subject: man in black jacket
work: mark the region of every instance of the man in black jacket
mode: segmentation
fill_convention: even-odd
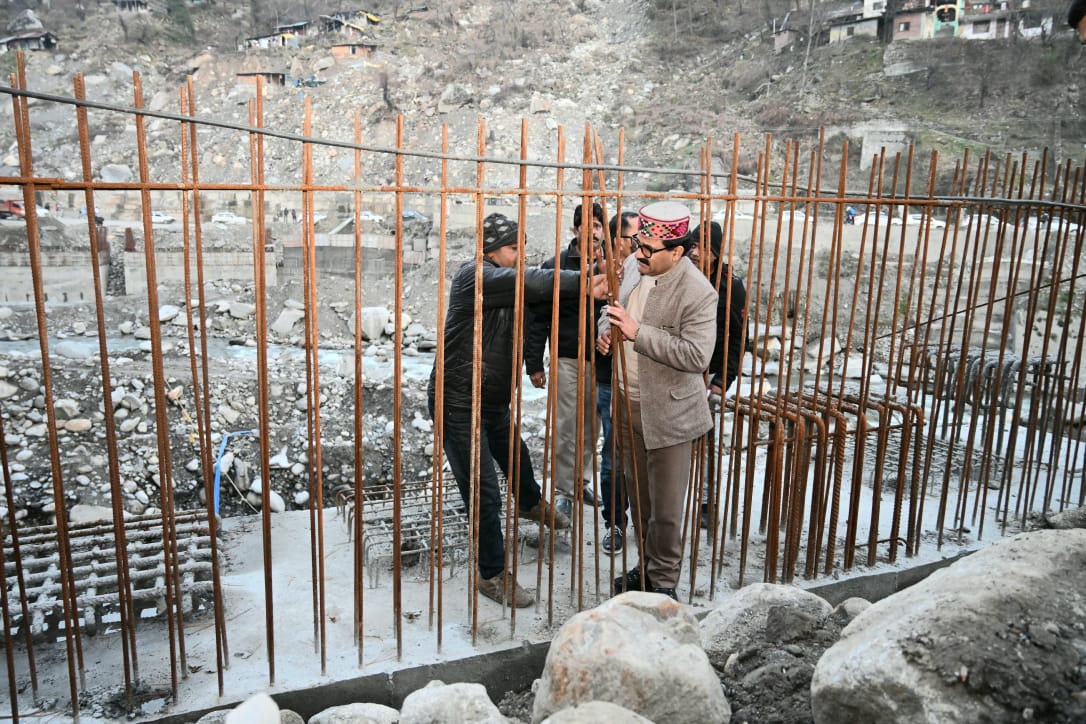
[[[723,397],[737,378],[747,333],[746,307],[747,295],[742,279],[731,273],[727,260],[720,259],[723,238],[721,225],[712,221],[709,226],[709,248],[708,273],[709,280],[718,291],[716,341],[708,370],[709,376],[708,386],[712,394]],[[714,481],[710,480],[704,488],[701,509],[701,526],[709,529],[713,513],[712,507]],[[703,232],[699,224],[691,234],[700,243]]]
[[[514,472],[509,454],[510,418],[510,394],[513,370],[515,303],[517,285],[518,233],[517,223],[500,214],[490,214],[483,222],[481,383],[477,391],[473,389],[474,326],[476,267],[474,259],[464,263],[453,278],[445,324],[443,392],[443,448],[467,508],[472,508],[472,406],[479,408],[480,430],[478,442],[479,527],[478,592],[493,600],[519,607],[530,606],[535,597],[505,574],[505,551],[502,530],[502,498],[494,465],[495,461],[515,490],[519,516],[556,528],[569,528],[569,519],[542,500],[541,491],[535,479],[529,452],[518,432],[519,468]],[[525,304],[547,302],[553,297],[553,270],[524,269],[523,296]],[[580,273],[561,272],[560,295],[576,298],[580,289]],[[606,276],[598,275],[592,278],[592,294],[598,299],[606,296]],[[428,389],[431,417],[435,414],[437,367],[435,362]]]
[[[590,367],[595,336],[595,321],[603,302],[582,308],[581,299],[562,298],[558,307],[557,364],[552,384],[555,388],[555,420],[553,477],[555,488],[563,497],[556,501],[556,507],[568,516],[572,516],[572,500],[576,498],[578,486],[583,490],[583,503],[590,506],[594,503],[592,458],[598,433],[598,420],[593,424],[595,398]],[[575,208],[573,219],[573,238],[558,259],[558,269],[580,273],[583,260],[589,273],[602,258],[602,247],[604,218],[602,206],[594,202],[588,232],[591,251],[584,255],[581,251],[584,218],[581,204]],[[546,366],[544,351],[549,342],[552,329],[552,308],[546,305],[528,315],[524,357],[526,371],[535,387],[542,388],[546,385]],[[540,266],[544,269],[555,269],[555,258],[551,257]],[[577,405],[578,379],[582,379],[582,405]],[[578,442],[583,452],[579,459],[576,455]]]

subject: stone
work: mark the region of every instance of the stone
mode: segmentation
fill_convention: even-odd
[[[295,506],[300,508],[305,506],[309,503],[310,495],[307,491],[299,491],[294,494],[293,499]]]
[[[503,724],[509,721],[498,709],[489,698],[483,684],[462,682],[447,685],[442,681],[433,680],[424,687],[413,692],[404,699],[400,714],[400,724],[437,724],[441,722],[456,722],[460,724]]]
[[[70,432],[85,432],[91,429],[92,425],[91,419],[83,418],[68,419],[64,424],[64,429]]]
[[[936,572],[924,580],[865,609],[842,632],[840,640],[826,651],[816,666],[810,687],[814,722],[1019,721],[1033,717],[1046,721],[1086,721],[1086,700],[1074,693],[1086,690],[1086,672],[1081,665],[1086,642],[1086,529],[1038,530],[1003,539]]]
[[[562,710],[544,719],[540,724],[596,724],[600,722],[606,722],[610,724],[653,724],[651,720],[614,703],[602,701],[592,701]]]
[[[304,318],[304,311],[295,309],[283,309],[280,313],[278,318],[271,326],[271,331],[281,336],[285,336],[289,335],[296,323],[300,320]]]
[[[396,724],[400,719],[400,712],[394,708],[374,703],[354,703],[345,705],[331,707],[316,714],[309,719],[309,724]]]
[[[1059,513],[1045,513],[1044,519],[1049,528],[1060,529],[1086,528],[1086,506],[1074,509],[1069,509]]]
[[[69,523],[73,525],[100,522],[112,522],[112,510],[106,507],[82,504],[75,504],[69,510]]]
[[[33,377],[25,376],[19,380],[19,386],[25,391],[37,393],[41,385],[38,379]]]
[[[268,724],[273,721],[282,724],[304,724],[304,719],[298,714],[290,710],[282,709],[265,693],[261,692],[252,696],[233,710],[220,710],[209,713],[197,720],[197,724]]]
[[[179,315],[181,311],[180,307],[173,305],[163,305],[159,307],[159,323],[165,323],[171,321]]]
[[[77,417],[81,410],[79,403],[75,400],[68,398],[62,398],[54,401],[54,414],[58,420],[68,420]]]
[[[252,316],[255,312],[256,308],[253,304],[242,302],[232,302],[229,307],[229,313],[232,318],[239,319],[246,319]]]
[[[77,340],[63,340],[52,346],[51,350],[52,354],[69,359],[80,360],[84,360],[93,357],[96,352],[97,347],[78,341]]]
[[[32,437],[46,437],[48,430],[46,423],[40,423],[31,426],[25,430],[25,435]]]
[[[531,96],[529,107],[529,113],[533,115],[540,113],[550,113],[553,109],[551,99],[536,92]]]
[[[152,337],[152,331],[149,327],[141,326],[134,329],[133,335],[136,339],[143,340],[150,340]]]
[[[865,610],[872,605],[870,601],[859,597],[852,597],[843,601],[834,608],[832,615],[834,619],[842,623],[849,623]]]
[[[234,425],[240,417],[241,413],[234,409],[230,405],[223,404],[218,407],[218,412],[227,424]]]
[[[287,446],[284,445],[278,453],[270,458],[269,463],[270,467],[274,469],[287,469],[292,465],[287,453]]]
[[[438,102],[438,112],[443,114],[453,111],[462,106],[469,104],[472,100],[472,94],[470,89],[465,85],[457,83],[451,83],[446,86],[441,95]]]
[[[286,509],[286,505],[284,499],[278,492],[271,490],[269,493],[267,501],[268,503],[268,508],[274,513],[283,513]]]
[[[105,164],[100,170],[99,175],[101,180],[108,183],[124,183],[132,180],[133,176],[133,172],[129,166],[122,164]],[[129,74],[125,82],[131,81],[131,74]]]
[[[701,646],[697,622],[691,609],[661,594],[629,592],[608,600],[596,608],[576,614],[559,631],[551,643],[541,679],[536,683],[533,721],[539,721],[565,708],[592,701],[607,701],[619,704],[653,721],[676,723],[714,722],[725,724],[730,721],[731,711],[715,671]]]
[[[17,393],[19,388],[4,380],[0,380],[0,400],[7,399],[13,396]]]
[[[748,648],[752,642],[767,640],[772,635],[768,630],[770,609],[782,607],[786,610],[775,613],[774,620],[776,625],[788,616],[789,611],[802,615],[811,621],[820,623],[832,614],[833,607],[822,598],[792,586],[775,584],[758,583],[745,586],[726,598],[700,622],[701,639],[707,654],[714,666],[723,667],[731,654]]]
[[[360,310],[361,318],[361,327],[363,338],[369,341],[374,341],[380,338],[387,323],[390,317],[390,311],[385,307],[364,307]],[[353,323],[351,327],[353,330]]]

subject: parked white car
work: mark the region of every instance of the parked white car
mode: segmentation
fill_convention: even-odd
[[[373,212],[366,210],[362,210],[359,214],[360,221],[367,221],[375,223],[383,223],[384,221],[383,217]]]
[[[910,226],[915,226],[924,223],[929,223],[931,228],[936,229],[940,229],[945,228],[946,222],[939,218],[932,216],[928,217],[927,221],[922,213],[910,213],[908,216],[908,221]]]
[[[244,224],[248,223],[248,219],[237,215],[232,212],[226,211],[222,211],[213,215],[211,222],[225,224]]]
[[[152,211],[151,216],[151,220],[152,224],[169,224],[174,223],[175,219],[173,217],[158,211]]]

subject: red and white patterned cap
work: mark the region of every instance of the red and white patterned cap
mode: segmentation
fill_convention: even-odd
[[[639,233],[655,239],[670,241],[685,238],[689,230],[690,214],[688,210],[683,204],[673,201],[661,201],[646,205],[639,210]]]

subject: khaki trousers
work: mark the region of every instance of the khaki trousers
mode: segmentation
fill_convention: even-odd
[[[593,457],[599,422],[592,426],[595,407],[595,392],[591,388],[588,362],[558,357],[555,378],[551,382],[556,388],[555,433],[555,460],[553,474],[556,492],[571,498],[580,487],[593,484]],[[583,420],[582,435],[583,455],[578,466],[576,456],[578,416]],[[583,404],[578,409],[577,398],[578,373],[584,376]]]
[[[640,402],[630,401],[633,438],[631,446],[626,427],[624,395],[619,394],[617,423],[613,428],[613,435],[618,436],[623,453],[623,468],[636,532],[643,545],[645,568],[643,572],[655,587],[676,589],[680,577],[683,553],[682,546],[682,524],[691,463],[692,441],[652,450],[646,450],[642,431]]]

